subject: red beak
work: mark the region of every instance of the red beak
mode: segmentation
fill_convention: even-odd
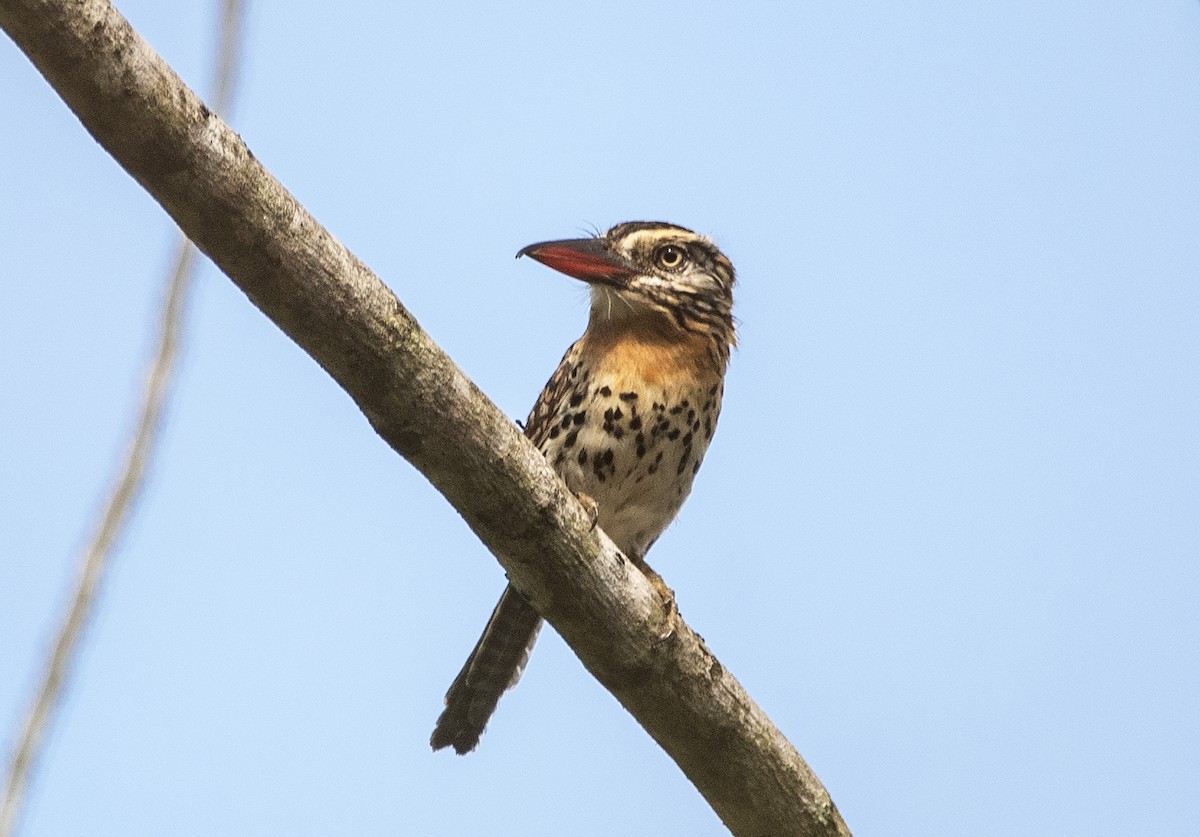
[[[566,275],[588,282],[604,282],[627,277],[635,273],[635,268],[621,256],[613,252],[605,238],[584,238],[543,242],[530,245],[518,252],[517,257],[528,256]]]

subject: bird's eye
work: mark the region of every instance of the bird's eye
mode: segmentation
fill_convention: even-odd
[[[683,251],[680,247],[673,245],[666,245],[656,250],[655,257],[656,261],[659,266],[666,269],[678,269],[684,262],[686,257]]]

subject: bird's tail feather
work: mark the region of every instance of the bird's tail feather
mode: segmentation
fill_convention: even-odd
[[[542,623],[540,616],[518,591],[509,584],[503,593],[474,649],[446,694],[445,709],[439,717],[430,741],[434,751],[451,745],[460,756],[475,748],[502,694],[516,684],[527,662]]]

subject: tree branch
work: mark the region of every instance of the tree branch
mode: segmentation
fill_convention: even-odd
[[[263,312],[323,367],[348,392],[383,439],[421,471],[452,504],[500,561],[512,580],[563,637],[583,662],[677,763],[735,835],[828,835],[849,833],[823,787],[800,756],[691,630],[681,622],[664,642],[662,603],[646,580],[598,529],[537,451],[431,340],[387,288],[333,237],[262,167],[239,138],[196,97],[105,0],[0,0],[0,22],[96,138]]]

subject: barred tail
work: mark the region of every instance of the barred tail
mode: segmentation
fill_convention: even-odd
[[[540,616],[516,589],[508,585],[491,616],[483,633],[462,669],[450,687],[445,698],[445,709],[439,717],[430,741],[435,751],[451,745],[460,756],[475,748],[502,694],[517,682],[527,662],[542,623]]]

